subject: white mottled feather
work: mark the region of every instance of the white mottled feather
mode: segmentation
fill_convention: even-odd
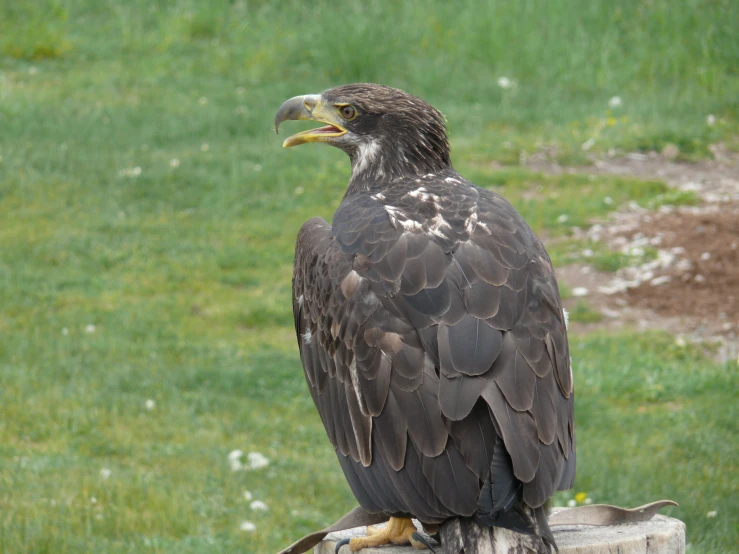
[[[379,141],[367,141],[365,142],[361,142],[358,146],[358,151],[353,171],[355,174],[364,172],[368,168],[371,166],[381,149]]]

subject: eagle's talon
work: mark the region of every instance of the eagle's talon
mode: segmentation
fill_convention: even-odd
[[[411,533],[411,544],[414,548],[419,549],[426,549],[431,550],[432,554],[436,554],[436,551],[424,536],[417,532]]]
[[[384,528],[384,527],[372,525],[373,526],[367,526],[366,529],[366,535],[369,536],[377,534],[382,532]]]
[[[391,517],[386,526],[382,527],[368,527],[366,536],[343,540],[338,543],[334,554],[338,554],[339,548],[348,542],[350,550],[354,552],[360,551],[366,548],[372,548],[392,543],[397,545],[410,544],[415,546],[419,544],[425,544],[424,541],[415,542],[411,536],[417,531],[415,526],[410,518],[401,518]]]
[[[342,546],[347,545],[350,543],[350,539],[348,537],[337,542],[335,549],[335,554],[339,554],[339,552]]]

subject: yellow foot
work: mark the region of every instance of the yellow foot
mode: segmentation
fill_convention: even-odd
[[[352,552],[356,552],[364,548],[375,547],[391,543],[400,545],[409,544],[418,549],[426,549],[430,547],[418,532],[411,519],[407,518],[391,518],[385,527],[367,527],[367,537],[354,538],[348,541],[349,547]],[[346,543],[343,541],[337,545],[336,553]]]

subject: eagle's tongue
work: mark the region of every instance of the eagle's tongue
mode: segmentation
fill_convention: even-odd
[[[322,127],[318,128],[311,131],[313,133],[336,133],[340,132],[340,130],[332,125]]]

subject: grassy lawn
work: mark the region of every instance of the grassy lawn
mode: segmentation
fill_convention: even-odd
[[[343,153],[327,148],[282,149],[271,128],[274,111],[286,97],[365,79],[395,85],[427,98],[449,116],[457,169],[467,176],[508,196],[538,232],[555,237],[630,200],[656,206],[670,195],[664,183],[584,176],[543,176],[515,167],[493,172],[489,161],[517,164],[521,157],[546,147],[562,161],[583,161],[582,143],[594,139],[590,152],[656,148],[675,143],[685,158],[702,157],[714,140],[737,146],[739,55],[733,23],[739,15],[734,2],[624,2],[618,8],[583,2],[472,3],[463,10],[442,3],[338,2],[193,2],[174,0],[0,2],[0,506],[0,553],[152,552],[183,553],[270,553],[341,515],[355,504],[307,392],[296,351],[289,296],[293,242],[301,222],[316,214],[330,219],[350,173]],[[665,336],[636,334],[571,338],[578,397],[578,488],[597,502],[635,505],[667,496],[682,504],[668,513],[687,521],[690,552],[731,552],[739,540],[737,366],[714,364]],[[232,471],[227,456],[234,449],[264,454],[271,464],[251,471]],[[268,511],[252,510],[244,492],[268,505]],[[497,85],[503,75],[517,84],[510,89]],[[613,95],[622,98],[622,106],[608,108]]]

